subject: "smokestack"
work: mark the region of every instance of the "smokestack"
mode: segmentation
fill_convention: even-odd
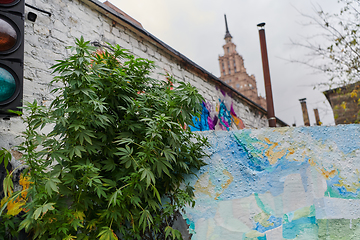
[[[267,51],[265,33],[265,28],[264,30],[265,23],[260,23],[257,25],[259,29],[259,34],[261,51],[262,61],[264,80],[266,93],[267,111],[267,116],[269,124],[269,127],[276,127],[276,118],[274,112],[274,108],[272,92],[271,84],[269,67]]]
[[[316,121],[316,125],[320,126],[321,124],[320,118],[319,115],[318,109],[313,109],[314,111],[314,113]]]
[[[306,98],[302,98],[304,99],[299,99],[299,102],[300,100],[303,115],[304,125],[306,126],[310,126],[309,116],[308,114],[306,102]]]

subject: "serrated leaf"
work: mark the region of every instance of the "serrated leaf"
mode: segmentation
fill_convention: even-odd
[[[117,189],[111,196],[108,204],[108,209],[110,206],[111,205],[115,206],[116,204],[117,197],[118,195],[122,195],[121,189]]]
[[[163,152],[165,156],[165,157],[168,161],[172,161],[175,162],[176,160],[175,156],[175,152],[168,148],[166,149],[164,149]]]
[[[90,144],[92,145],[92,140],[91,139],[88,135],[84,135],[85,140]]]
[[[52,191],[53,191],[58,193],[59,191],[57,186],[54,180],[55,179],[49,179],[47,182],[46,180],[45,189],[47,193],[47,194],[51,196],[52,195]],[[61,182],[57,179],[56,180],[57,182]]]
[[[157,198],[160,203],[161,203],[161,200],[160,195],[156,187],[154,186],[153,185],[154,196],[155,194]]]
[[[42,212],[42,206],[39,207],[34,211],[33,216],[34,219],[37,220]]]
[[[25,230],[27,233],[30,228],[32,223],[32,220],[30,219],[26,218],[20,223],[19,230],[19,231],[23,229],[25,229]]]
[[[126,143],[127,144],[135,142],[132,140],[134,139],[126,138],[122,138],[122,139],[115,141],[117,143],[121,145],[121,144],[125,144]]]
[[[150,170],[146,168],[146,170],[145,168],[142,172],[141,179],[139,180],[143,180],[146,176],[146,182],[148,187],[151,183],[152,180],[153,184],[155,184],[155,179],[154,175]]]
[[[78,146],[74,147],[75,156],[76,155],[81,158],[81,152],[79,146]]]
[[[131,165],[131,160],[128,160],[125,164],[125,168],[129,168]]]
[[[43,215],[46,214],[47,211],[50,210],[54,210],[54,209],[53,205],[56,203],[48,203],[44,205],[43,204],[42,211]]]
[[[107,227],[103,227],[104,230],[103,230],[99,233],[97,237],[100,239],[98,240],[118,240],[117,236],[116,235],[111,228]]]

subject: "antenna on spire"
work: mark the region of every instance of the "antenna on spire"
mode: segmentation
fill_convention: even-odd
[[[225,21],[226,29],[226,33],[229,33],[227,21],[226,14],[224,14]]]
[[[232,37],[228,29],[227,18],[226,19],[226,14],[224,14],[225,22],[226,30],[225,39],[229,37],[232,38]]]

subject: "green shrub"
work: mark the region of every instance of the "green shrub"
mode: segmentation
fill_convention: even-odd
[[[53,91],[56,97],[49,108],[40,105],[35,101],[27,106],[28,114],[24,117],[27,127],[23,134],[25,141],[18,148],[23,154],[23,159],[27,165],[32,183],[28,191],[29,200],[26,206],[27,212],[19,228],[31,233],[34,239],[169,239],[181,239],[180,232],[171,228],[171,223],[175,215],[187,204],[193,205],[193,189],[183,184],[185,175],[191,174],[205,164],[201,159],[205,156],[203,147],[207,145],[207,139],[193,133],[186,126],[192,123],[192,115],[199,116],[203,99],[193,86],[179,81],[166,74],[163,81],[148,77],[154,67],[151,61],[135,57],[118,46],[109,46],[113,51],[98,51],[82,38],[70,49],[75,53],[66,60],[59,61],[53,68],[58,75],[51,84],[60,86]],[[48,126],[52,130],[48,133],[43,133]]]

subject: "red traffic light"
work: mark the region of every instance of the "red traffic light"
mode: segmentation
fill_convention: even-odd
[[[0,0],[0,5],[7,6],[12,6],[18,3],[20,0]]]
[[[15,50],[17,44],[18,35],[16,29],[9,19],[8,20],[0,16],[0,54],[8,53]]]
[[[0,117],[8,118],[9,117],[16,114],[11,112],[10,110],[17,111],[21,110],[22,103],[23,87],[24,45],[24,14],[25,0],[0,0]]]

